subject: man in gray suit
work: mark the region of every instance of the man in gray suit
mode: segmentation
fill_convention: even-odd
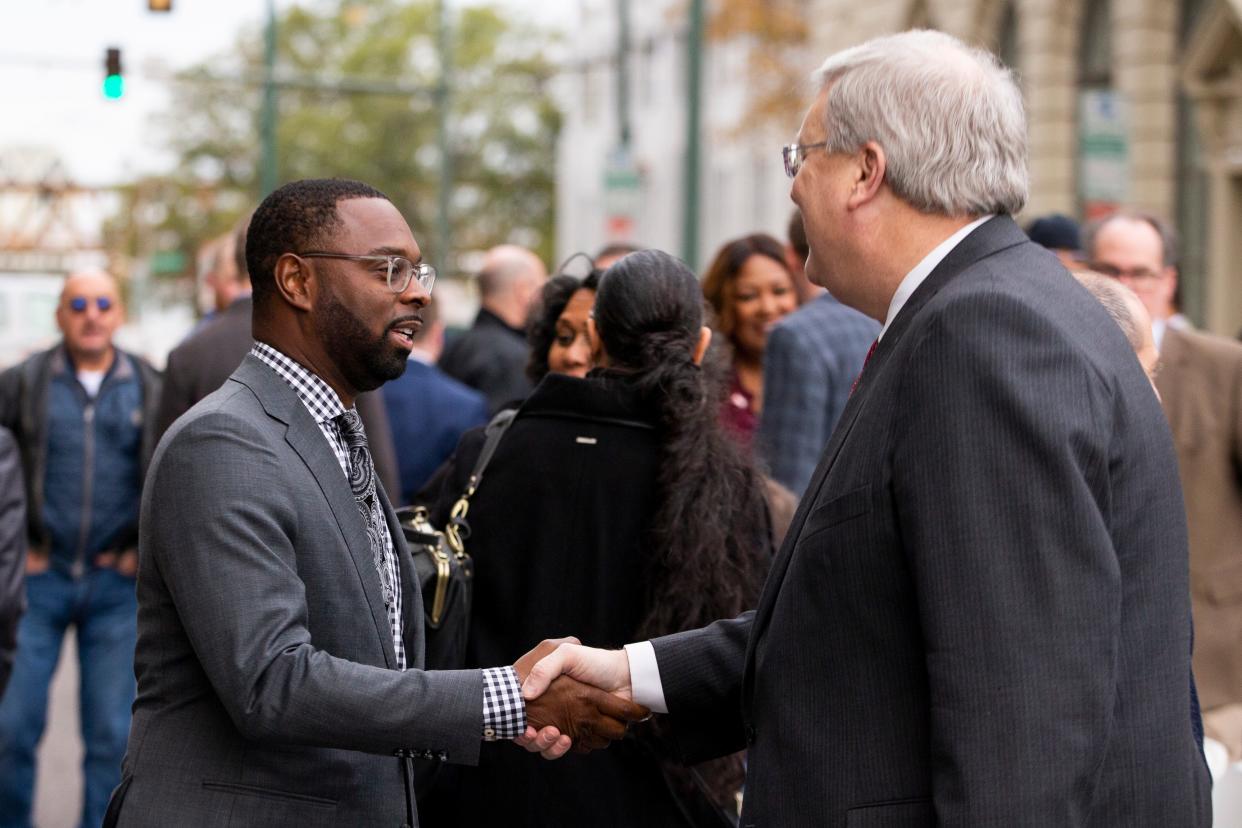
[[[915,31],[872,41],[830,57],[819,72],[820,91],[785,159],[811,245],[807,274],[839,300],[882,323],[879,338],[816,470],[753,614],[613,652],[564,645],[534,669],[524,691],[533,699],[546,679],[565,670],[666,712],[688,762],[749,748],[743,826],[1192,826],[1210,823],[1210,783],[1193,727],[1186,527],[1172,441],[1156,397],[1121,330],[1051,254],[1030,242],[1011,218],[1027,199],[1026,131],[1020,91],[996,58],[939,32]]]
[[[217,289],[227,285],[228,304],[198,327],[168,355],[155,423],[156,440],[181,416],[200,400],[223,385],[249,351],[254,342],[251,330],[253,310],[251,283],[245,259],[247,230],[251,216],[247,214],[240,219],[233,231],[231,243],[222,247],[234,261],[227,269],[217,264],[214,271]],[[386,490],[399,491],[399,472],[391,427],[381,396],[377,391],[359,394],[355,403],[365,428],[374,465]]]
[[[481,741],[523,736],[528,748],[559,756],[571,743],[600,747],[645,711],[599,691],[576,684],[555,688],[553,701],[522,705],[518,684],[538,650],[509,668],[424,672],[423,615],[413,564],[383,486],[378,483],[353,400],[402,372],[434,279],[403,217],[383,194],[359,182],[314,180],[288,184],[267,197],[252,219],[246,253],[254,287],[254,347],[226,384],[173,424],[155,453],[144,494],[138,590],[137,696],[122,780],[109,808],[109,821],[128,826],[260,826],[417,825],[411,778],[413,757],[475,763]]]

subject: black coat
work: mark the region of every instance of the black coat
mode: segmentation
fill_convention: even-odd
[[[632,640],[645,612],[648,583],[644,573],[652,548],[645,538],[656,510],[659,439],[655,416],[621,380],[548,375],[528,398],[500,444],[468,509],[472,533],[466,545],[476,565],[474,604],[467,665],[510,664],[544,638],[574,635],[595,646],[617,647]],[[434,795],[419,807],[429,825],[590,826],[686,825],[668,791],[655,756],[629,739],[601,752],[549,762],[507,744],[485,745],[478,768],[445,767]],[[463,489],[483,443],[482,429],[465,434],[450,467],[422,497],[433,501],[433,522],[443,526],[451,506]]]
[[[531,392],[531,385],[525,373],[529,352],[524,333],[508,325],[496,315],[486,309],[481,308],[471,329],[448,343],[438,364],[439,368],[451,377],[481,392],[487,397],[491,414],[524,398]]]

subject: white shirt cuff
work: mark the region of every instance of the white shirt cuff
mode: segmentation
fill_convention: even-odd
[[[668,712],[654,648],[649,640],[636,643],[626,644],[624,648],[628,656],[633,700],[654,712],[663,714]]]

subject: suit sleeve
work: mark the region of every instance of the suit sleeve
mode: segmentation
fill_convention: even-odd
[[[742,716],[742,686],[748,641],[754,614],[752,610],[734,619],[718,621],[704,628],[653,639],[662,688],[678,746],[686,763],[692,764],[733,753],[747,746]]]
[[[816,349],[807,347],[793,327],[778,325],[770,334],[764,353],[764,404],[759,427],[759,443],[772,477],[798,495],[802,494],[808,484],[831,431],[828,421],[830,395],[835,392],[830,386],[828,372],[823,369],[823,359]]]
[[[903,373],[902,416],[894,438],[893,495],[924,635],[931,710],[934,803],[940,824],[1072,825],[1089,821],[1096,772],[1104,759],[1115,700],[1122,595],[1118,561],[1101,509],[1106,499],[1111,391],[1071,344],[1061,341],[1052,324],[1006,299],[961,300],[929,322]]]
[[[24,567],[26,546],[26,520],[22,471],[16,444],[7,430],[0,429],[0,696],[2,696],[11,672],[16,646],[17,627],[23,608]]]
[[[201,416],[180,428],[155,463],[146,489],[139,588],[145,603],[159,604],[162,583],[208,680],[237,728],[246,738],[266,742],[303,744],[389,754],[399,748],[446,751],[450,762],[477,762],[482,729],[483,680],[480,671],[395,671],[353,662],[316,648],[310,637],[305,587],[298,575],[299,556],[316,554],[317,538],[304,535],[288,472],[265,435],[238,417],[217,413]],[[342,591],[356,586],[344,581]]]

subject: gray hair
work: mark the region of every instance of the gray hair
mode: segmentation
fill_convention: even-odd
[[[1153,213],[1135,210],[1122,210],[1103,218],[1090,222],[1084,230],[1083,247],[1089,257],[1093,256],[1097,236],[1104,226],[1116,220],[1125,220],[1147,224],[1157,233],[1161,241],[1162,253],[1162,264],[1166,267],[1176,266],[1178,262],[1178,236],[1172,225]]]
[[[1129,289],[1115,280],[1090,270],[1075,270],[1070,272],[1104,308],[1109,315],[1118,325],[1133,349],[1137,352],[1143,347],[1145,340],[1138,320],[1134,317],[1127,294],[1137,303],[1138,299]]]
[[[813,76],[821,89],[829,89],[825,124],[829,152],[855,152],[870,140],[882,146],[887,158],[886,182],[896,195],[922,212],[952,216],[976,216],[993,213],[1017,214],[1027,201],[1029,183],[1026,121],[1021,94],[1013,76],[990,52],[973,48],[940,31],[916,30],[880,37],[830,56]]]

